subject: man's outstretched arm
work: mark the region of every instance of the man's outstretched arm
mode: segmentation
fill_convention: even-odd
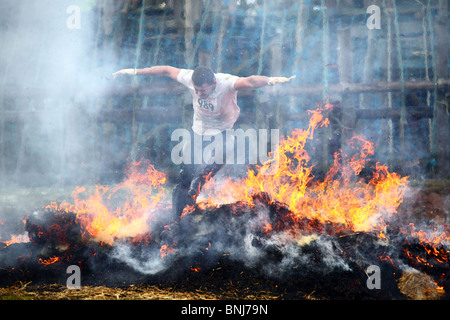
[[[254,75],[247,77],[242,77],[236,80],[234,86],[235,90],[242,90],[255,89],[260,88],[266,86],[272,86],[278,83],[284,83],[289,81],[295,78],[295,75],[288,78],[284,77],[276,77],[258,76]]]
[[[123,69],[113,73],[113,77],[114,79],[119,76],[127,75],[132,76],[140,75],[149,76],[163,76],[168,77],[174,80],[177,80],[178,75],[181,69],[176,68],[171,66],[152,66],[154,67],[139,69]]]

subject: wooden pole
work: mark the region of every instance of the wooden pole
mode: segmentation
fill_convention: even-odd
[[[374,58],[377,53],[377,48],[379,44],[376,37],[376,33],[379,33],[379,30],[375,29],[370,29],[365,26],[366,38],[366,51],[362,68],[362,82],[365,83],[369,82],[373,77],[373,65],[375,60]],[[363,109],[366,104],[365,99],[365,92],[359,93],[359,104]],[[365,3],[365,7],[369,6],[368,5],[367,0]]]
[[[258,69],[257,74],[259,75],[262,73],[264,57],[265,41],[265,33],[266,23],[267,7],[266,0],[262,0],[262,21],[260,39],[260,48],[258,64]]]
[[[87,95],[90,97],[125,97],[132,96],[135,92],[138,96],[171,95],[182,95],[185,91],[182,85],[174,83],[169,86],[163,85],[156,83],[140,83],[128,84],[115,82],[111,82],[108,86],[95,86],[95,84],[84,87],[80,86],[76,89],[79,95]],[[387,82],[383,81],[370,83],[347,83],[343,81],[339,84],[329,84],[328,91],[331,94],[340,94],[344,95],[365,92],[394,92],[403,90],[401,82]],[[282,86],[274,87],[273,94],[283,96],[316,95],[320,97],[323,92],[323,85],[298,85],[293,83]],[[432,90],[437,89],[448,93],[450,86],[450,79],[440,78],[435,81],[421,81],[405,82],[404,85],[405,90],[413,91]],[[27,87],[25,91],[20,88],[12,86],[5,86],[3,93],[5,98],[11,98],[19,96],[22,98],[45,98],[45,91],[49,88],[39,87]],[[257,93],[254,91],[243,91],[238,94],[244,96],[252,96]]]
[[[255,97],[257,102],[255,106],[256,121],[256,128],[268,128],[269,124],[268,125],[269,118],[266,111],[270,110],[271,99],[270,99],[268,94],[265,93],[269,90],[265,90]],[[262,20],[260,32],[260,36],[258,60],[258,65],[257,74],[259,75],[263,72],[264,58],[266,49],[265,45],[266,25],[266,21],[267,5],[266,0],[262,0]],[[273,63],[273,59],[271,67],[274,68]],[[267,47],[268,51],[271,49]],[[273,70],[270,71],[273,72]],[[273,92],[273,90],[270,91]]]
[[[180,106],[176,105],[174,106],[154,106],[150,108],[138,108],[133,114],[133,110],[128,108],[124,109],[118,109],[104,108],[98,112],[97,121],[106,122],[132,121],[134,115],[137,122],[154,122],[155,115],[160,119],[164,120],[179,119],[174,122],[181,120],[182,116],[179,112]],[[357,107],[346,107],[346,112],[353,114],[353,122],[357,119],[399,119],[401,115],[400,110],[385,106],[380,106],[373,109],[361,109]],[[21,121],[32,121],[36,116],[40,116],[38,111],[2,111],[0,117],[5,121],[17,123]],[[432,118],[434,114],[432,109],[425,105],[421,106],[408,107],[407,115],[417,118]],[[288,121],[297,121],[305,119],[305,114],[302,110],[297,112],[290,112]],[[241,111],[242,117],[250,121],[255,121],[256,115],[252,112]]]
[[[383,0],[383,8],[386,13],[387,27],[387,40],[386,38],[387,46],[386,48],[387,52],[387,82],[392,83],[392,59],[393,61],[392,52],[393,45],[392,30],[392,17],[391,10],[387,10],[392,6],[387,7],[386,0]],[[392,119],[387,119],[388,131],[388,140],[389,162],[394,161],[394,125]],[[392,93],[390,90],[387,94],[387,102],[388,108],[392,109]]]
[[[430,81],[429,68],[429,61],[428,38],[429,40],[428,33],[427,12],[426,8],[423,8],[422,29],[422,40],[424,56],[425,76],[425,81]],[[433,143],[434,139],[432,129],[432,119],[428,119],[427,123],[428,127],[428,134],[429,150],[432,155],[433,149]],[[427,89],[427,97],[426,102],[428,107],[431,108],[431,91]]]
[[[330,36],[329,19],[328,8],[327,4],[325,0],[321,0],[322,14],[322,62],[323,66],[322,81],[323,86],[322,95],[322,100],[324,103],[329,96],[328,88],[329,86],[329,69],[327,66],[330,62]],[[326,126],[323,131],[322,140],[322,170],[324,173],[328,171],[330,165],[329,160],[329,151],[331,136],[331,131],[330,126]],[[330,1],[329,6],[331,10],[335,5],[334,1]]]
[[[194,0],[186,0],[185,5],[185,49],[186,47],[185,54],[185,60],[188,67],[192,67],[194,63],[195,59],[194,51],[194,46],[193,42],[195,35],[195,26],[196,22],[200,19],[201,15],[202,7],[202,1]]]
[[[219,38],[217,44],[217,57],[216,72],[223,72],[222,67],[223,60],[222,58],[224,55],[223,42],[225,38],[227,32],[230,19],[230,16],[227,11],[223,8],[221,9],[222,13],[220,16]]]
[[[353,127],[358,119],[366,119],[370,120],[381,119],[392,119],[396,121],[400,120],[401,114],[401,110],[383,106],[372,109],[362,109],[358,107],[349,107],[345,108],[347,113],[354,115],[351,119],[346,119],[345,124]],[[431,109],[424,106],[419,107],[415,106],[408,108],[411,110],[407,112],[407,115],[412,117],[419,118],[433,118],[433,113]],[[289,121],[299,121],[304,120],[305,114],[301,112],[289,113]],[[344,127],[344,121],[340,125]],[[350,123],[351,120],[354,123]]]
[[[304,76],[303,72],[305,68],[302,60],[302,55],[304,48],[305,35],[307,31],[307,23],[309,14],[309,10],[308,4],[305,3],[305,0],[299,0],[299,7],[297,13],[296,27],[295,38],[295,55],[294,66],[293,70],[295,70],[298,74],[297,76],[300,81]],[[290,111],[294,110],[298,107],[296,101],[298,100],[291,96],[289,97],[290,101]]]
[[[271,76],[281,76],[282,68],[282,63],[283,59],[282,54],[283,34],[285,23],[285,13],[283,10],[282,17],[278,17],[281,19],[281,32],[275,36],[275,39],[273,40],[273,44],[270,48],[271,56]],[[282,112],[280,99],[274,99],[273,102],[274,111],[271,116],[272,116],[273,120],[268,122],[269,127],[274,128],[279,128],[283,127],[281,118]]]
[[[400,160],[403,164],[406,150],[405,147],[405,126],[407,125],[406,116],[405,93],[405,80],[403,62],[401,41],[400,40],[401,33],[400,32],[398,18],[398,12],[396,2],[396,0],[392,0],[393,7],[394,11],[394,24],[396,44],[397,50],[398,64],[400,73],[401,93],[401,106],[400,129],[399,139],[400,141]]]
[[[346,83],[342,82],[338,84],[329,84],[329,93],[335,93],[348,94],[366,92],[379,92],[400,91],[404,88],[406,90],[428,90],[433,89],[436,87],[441,89],[447,92],[450,85],[450,80],[441,78],[437,83],[431,81],[422,81],[404,82],[403,85],[401,81],[391,82],[384,82],[384,81],[369,83]],[[304,86],[291,84],[293,85],[286,86],[277,90],[278,94],[289,95],[304,95],[306,94],[319,95],[323,92],[323,85],[314,85]]]
[[[446,90],[442,88],[436,87],[435,106],[435,115],[433,120],[435,129],[436,164],[436,174],[441,178],[450,178],[450,146],[449,148],[450,135],[448,107],[446,100]],[[436,66],[434,71],[438,82],[448,77],[448,36],[447,32],[448,2],[447,0],[439,1],[439,10],[434,24],[435,36],[435,41],[434,46]]]

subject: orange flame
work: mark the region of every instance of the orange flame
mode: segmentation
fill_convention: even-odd
[[[160,249],[160,253],[161,259],[164,259],[166,255],[174,251],[175,250],[167,245],[162,245]]]
[[[181,215],[180,217],[181,219],[187,215],[188,215],[194,211],[195,211],[195,206],[193,205],[187,205],[183,210]]]
[[[426,259],[412,254],[406,250],[405,252],[409,259],[424,266],[433,267],[433,263],[428,262],[428,257],[432,258],[434,259],[429,260],[444,265],[448,265],[449,261],[450,250],[447,250],[450,242],[450,225],[440,225],[439,227],[435,227],[417,230],[416,226],[412,223],[408,223],[410,224],[404,228],[401,228],[400,231],[407,236],[411,236],[419,240],[420,244],[426,253],[427,257]]]
[[[3,243],[7,246],[9,246],[13,244],[20,243],[26,243],[30,241],[28,234],[23,234],[21,235],[11,235],[11,239],[7,241],[0,241]]]
[[[312,172],[313,165],[307,165],[310,159],[305,147],[308,140],[312,140],[316,128],[328,125],[328,119],[322,114],[332,108],[327,104],[309,112],[311,115],[309,125],[307,130],[296,129],[288,136],[282,139],[278,148],[271,159],[258,168],[258,172],[249,171],[246,178],[236,181],[228,180],[219,188],[215,188],[215,182],[210,182],[204,186],[204,194],[199,197],[202,202],[199,207],[217,206],[223,203],[242,201],[253,206],[253,194],[267,193],[271,200],[285,204],[292,213],[294,219],[307,218],[344,225],[348,229],[355,231],[370,231],[380,229],[384,226],[383,219],[387,218],[394,214],[402,201],[409,177],[401,177],[397,174],[389,172],[388,168],[380,164],[376,164],[375,172],[368,184],[358,175],[368,162],[370,157],[374,152],[374,144],[361,137],[352,138],[349,145],[354,150],[360,150],[352,155],[335,154],[334,163],[326,175],[323,181],[314,182]],[[274,161],[278,161],[278,171],[272,175],[265,174]]]
[[[47,266],[48,265],[54,264],[55,263],[61,259],[57,256],[53,256],[48,259],[44,260],[41,257],[38,261],[39,263]]]
[[[419,239],[423,243],[427,243],[431,245],[437,245],[446,243],[450,244],[450,225],[442,225],[438,227],[427,228],[427,230],[421,229],[417,230],[416,226],[412,223],[410,223],[406,228],[402,228],[401,231],[405,234],[412,236]]]
[[[294,129],[290,135],[282,138],[277,149],[273,151],[269,160],[253,170],[249,170],[244,178],[235,180],[228,178],[222,184],[212,178],[203,187],[202,193],[197,199],[197,204],[201,209],[218,206],[222,204],[239,202],[249,206],[254,206],[254,195],[265,194],[270,201],[281,203],[291,212],[290,221],[295,222],[305,218],[324,223],[330,222],[347,230],[375,232],[381,240],[386,238],[384,231],[387,219],[395,215],[401,203],[408,184],[408,177],[402,177],[394,172],[390,172],[387,166],[377,163],[369,180],[360,176],[361,171],[369,164],[370,158],[374,153],[374,144],[360,136],[356,136],[350,139],[346,153],[338,152],[334,155],[334,161],[323,180],[319,181],[311,174],[314,164],[310,164],[310,157],[305,147],[314,137],[315,130],[330,123],[325,114],[334,107],[328,103],[308,112],[310,116],[309,124],[306,130]],[[114,187],[98,185],[94,188],[77,187],[73,193],[74,202],[61,204],[51,203],[48,208],[73,212],[85,233],[85,238],[111,244],[118,239],[149,240],[149,226],[157,213],[169,209],[165,187],[166,177],[164,173],[158,171],[149,163],[139,162],[129,165],[126,179]],[[429,232],[409,228],[408,235],[417,236],[425,243],[438,244],[450,241],[449,230]],[[263,227],[264,232],[271,233],[274,227],[267,221]],[[183,217],[195,210],[195,206],[188,206],[183,212]],[[161,251],[162,258],[170,248],[162,246]],[[288,224],[294,234],[303,230],[295,230],[295,225]]]
[[[61,204],[52,203],[47,208],[74,212],[82,228],[87,232],[87,236],[104,243],[111,244],[117,239],[139,237],[149,232],[148,221],[152,219],[152,215],[157,209],[161,209],[166,198],[164,185],[166,180],[165,174],[156,170],[151,164],[147,163],[147,168],[141,162],[131,164],[127,170],[127,178],[122,182],[113,188],[97,185],[94,190],[89,191],[84,187],[77,187],[73,193],[74,204],[65,203]]]
[[[201,268],[199,267],[194,267],[192,265],[190,269],[193,271],[198,273],[199,271],[200,273]]]

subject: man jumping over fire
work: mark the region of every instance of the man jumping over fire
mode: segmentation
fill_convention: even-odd
[[[272,86],[276,84],[288,82],[295,77],[270,77],[253,75],[248,77],[240,77],[222,73],[215,73],[207,67],[199,67],[194,70],[176,68],[171,66],[154,66],[149,68],[139,69],[122,69],[113,74],[114,78],[125,75],[132,76],[142,75],[147,76],[165,76],[177,81],[187,87],[192,94],[194,111],[192,131],[191,137],[200,136],[197,141],[211,141],[214,136],[221,135],[225,142],[225,130],[232,129],[239,116],[240,110],[237,104],[237,91],[260,88],[266,86]],[[223,167],[225,163],[211,163],[204,159],[200,165],[195,160],[188,163],[181,163],[181,169],[172,196],[173,211],[179,218],[185,207],[194,204],[202,186]],[[191,143],[192,148],[197,147],[196,143]],[[191,155],[195,154],[197,150],[192,150]],[[223,152],[226,153],[226,147]]]

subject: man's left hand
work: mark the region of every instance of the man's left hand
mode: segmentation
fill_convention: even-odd
[[[284,77],[270,77],[268,83],[269,86],[272,86],[279,83],[284,83],[289,82],[296,77],[295,75],[288,78]]]

